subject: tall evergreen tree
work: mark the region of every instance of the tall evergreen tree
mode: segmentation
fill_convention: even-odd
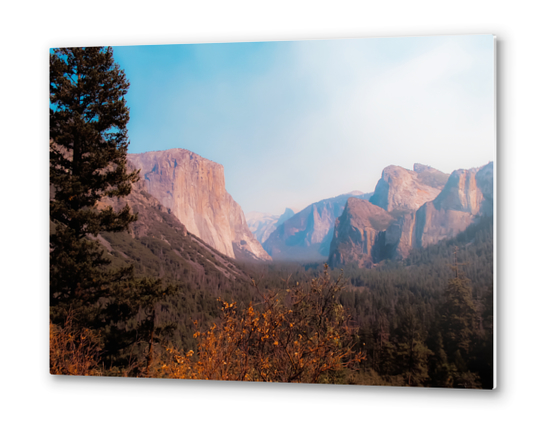
[[[451,375],[454,387],[478,387],[477,378],[469,369],[468,363],[471,355],[475,332],[476,309],[473,300],[470,280],[460,271],[460,266],[457,262],[457,247],[456,249],[454,266],[451,266],[456,275],[448,282],[442,312],[442,332],[445,350],[450,366]]]
[[[421,334],[422,328],[420,323],[410,305],[407,305],[405,312],[402,316],[400,325],[396,332],[398,340],[396,356],[396,365],[403,376],[405,383],[410,386],[414,386],[423,385],[424,382],[429,379],[428,370],[428,358],[432,353],[425,344]]]
[[[129,110],[126,104],[125,96],[129,87],[125,74],[114,61],[112,47],[55,48],[50,55],[50,182],[51,186],[50,207],[51,228],[50,247],[50,295],[51,317],[53,321],[61,324],[71,310],[73,320],[89,322],[104,320],[100,315],[102,309],[95,307],[97,301],[107,293],[112,283],[132,278],[132,268],[125,268],[114,271],[104,269],[109,263],[98,243],[90,237],[105,231],[113,232],[126,230],[129,224],[137,219],[127,206],[116,213],[111,207],[100,207],[99,201],[104,197],[122,197],[130,193],[132,183],[138,180],[138,171],[129,172],[127,168],[127,124],[129,120]]]
[[[446,349],[449,354],[454,354],[457,350],[464,358],[468,355],[471,347],[472,339],[474,334],[476,311],[472,296],[472,291],[469,279],[458,270],[459,265],[456,263],[453,267],[456,274],[448,283],[445,293],[445,301],[443,306],[442,315],[444,343]]]

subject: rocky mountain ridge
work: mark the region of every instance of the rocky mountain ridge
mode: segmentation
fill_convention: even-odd
[[[465,230],[479,215],[488,216],[493,215],[493,162],[483,167],[466,170],[457,170],[452,173],[446,185],[438,196],[432,201],[425,204],[416,212],[415,221],[415,240],[414,247],[425,247],[446,238],[450,238]]]
[[[414,164],[413,171],[398,166],[392,165],[387,167],[383,170],[382,175],[375,188],[373,196],[370,198],[370,202],[380,207],[389,212],[397,211],[399,213],[413,211],[417,210],[425,203],[434,199],[440,192],[443,188],[448,178],[448,175],[428,166],[419,164]]]
[[[415,171],[409,171],[395,166],[386,168],[370,201],[376,209],[363,208],[354,200],[349,200],[348,206],[335,224],[334,238],[331,243],[329,264],[333,267],[354,263],[360,266],[370,266],[384,259],[406,258],[413,248],[419,248],[434,244],[441,240],[454,237],[483,216],[491,216],[493,212],[493,162],[482,167],[465,170],[457,170],[452,173],[436,196],[420,205],[416,210],[409,209],[417,206],[421,200],[433,195],[434,191],[427,190],[427,179],[437,177],[439,186],[443,176],[423,167]],[[371,217],[387,224],[379,230],[371,223]],[[388,212],[394,219],[383,220],[383,212]],[[413,173],[425,173],[421,181]],[[408,198],[408,193],[413,194],[413,199]],[[405,181],[398,177],[403,176]]]

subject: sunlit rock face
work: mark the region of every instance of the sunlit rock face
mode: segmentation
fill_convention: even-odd
[[[425,203],[434,200],[445,185],[448,175],[428,166],[415,163],[413,172],[398,166],[392,165],[387,167],[383,170],[382,175],[375,188],[374,195],[370,198],[370,202],[384,209],[389,212],[396,211],[397,213],[415,211]]]
[[[249,230],[242,209],[226,190],[223,166],[184,149],[171,149],[169,150],[128,155],[129,162],[141,170],[140,174],[146,185],[146,190],[168,208],[186,227],[189,232],[197,236],[222,253],[233,258],[244,260],[272,260]]]

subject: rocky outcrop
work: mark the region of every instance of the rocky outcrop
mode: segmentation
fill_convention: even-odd
[[[382,214],[383,209],[373,204],[374,210],[354,199],[350,199],[344,212],[336,223],[329,259],[331,267],[352,263],[362,266],[369,266],[384,259],[397,259],[406,258],[413,248],[421,248],[455,236],[484,216],[493,216],[493,162],[480,168],[454,171],[449,177],[431,168],[416,164],[413,172],[394,166],[386,168],[370,203],[381,203],[391,211],[387,216]],[[409,211],[430,193],[434,194],[427,187],[437,190],[445,176],[447,181],[440,192],[433,200],[425,202],[416,211]],[[372,225],[375,219],[382,224],[378,226]],[[415,199],[409,199],[409,192]]]
[[[344,209],[347,199],[351,197],[362,198],[368,198],[371,194],[365,194],[357,190],[343,195],[313,203],[284,222],[270,235],[263,245],[265,249],[275,260],[292,261],[318,261],[327,259],[336,219],[340,216]]]
[[[392,165],[387,167],[383,170],[381,178],[376,185],[374,193],[370,200],[370,202],[390,212],[396,211],[395,215],[415,211],[425,203],[434,200],[445,185],[448,175],[428,166],[415,163],[413,172],[398,166]]]
[[[226,190],[223,166],[184,149],[173,149],[169,150],[128,155],[129,162],[141,170],[141,176],[145,183],[146,190],[173,213],[186,227],[188,231],[201,239],[225,255],[239,259],[271,260],[271,259],[249,230],[242,210]]]
[[[286,208],[284,213],[281,215],[275,215],[258,212],[251,212],[246,215],[247,223],[251,231],[259,242],[263,244],[276,229],[277,227],[296,214],[291,208]]]
[[[491,216],[493,212],[493,161],[483,167],[466,170],[457,170],[452,173],[441,193],[431,202],[427,202],[415,213],[415,235],[413,247],[425,247],[444,239],[453,237],[464,230],[480,216]]]
[[[405,259],[409,254],[415,241],[415,212],[402,215],[387,228],[384,235],[384,246],[382,250],[384,252],[380,259]]]
[[[382,250],[385,245],[385,231],[394,220],[393,216],[383,209],[365,200],[354,198],[349,198],[343,213],[336,222],[330,248],[329,264],[332,268],[347,264],[354,264],[360,267],[370,267],[373,263],[378,262],[383,254]]]

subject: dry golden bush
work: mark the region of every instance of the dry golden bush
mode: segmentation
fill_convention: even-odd
[[[98,368],[100,350],[97,335],[89,329],[77,329],[73,326],[71,318],[69,315],[63,327],[50,323],[50,373],[56,375],[100,375]]]
[[[197,352],[180,353],[176,348],[167,348],[153,368],[151,376],[169,378],[250,381],[317,383],[329,380],[323,378],[327,372],[341,370],[359,363],[364,358],[362,353],[354,351],[354,338],[347,324],[347,317],[342,307],[337,301],[337,296],[342,288],[340,281],[331,281],[326,268],[321,277],[312,281],[308,286],[297,285],[283,292],[262,295],[262,302],[257,305],[250,304],[246,309],[239,309],[235,303],[222,302],[222,319],[207,331],[193,334],[198,340]]]

